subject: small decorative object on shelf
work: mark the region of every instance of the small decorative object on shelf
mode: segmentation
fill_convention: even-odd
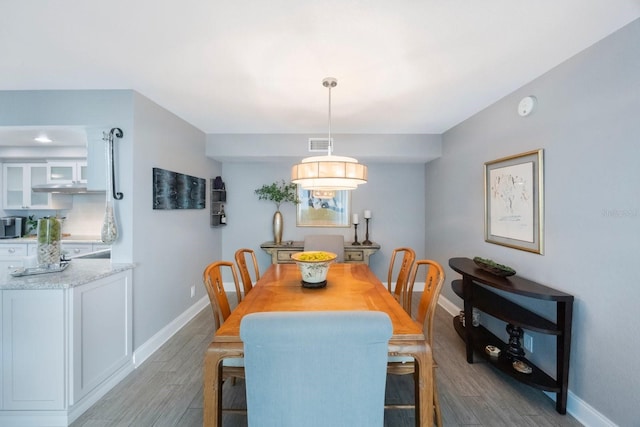
[[[500,355],[501,351],[500,349],[495,346],[491,345],[487,345],[485,348],[485,352],[490,356],[493,357],[497,357]]]
[[[531,374],[532,372],[532,367],[523,362],[518,360],[512,363],[513,368],[517,371],[521,373],[527,374]]]
[[[224,205],[221,206],[220,217],[220,222],[221,224],[225,224],[227,223],[226,214],[224,209]]]
[[[506,352],[507,356],[515,360],[526,355],[521,345],[521,339],[524,333],[523,329],[515,326],[511,324],[507,324],[506,330],[509,335],[509,339],[508,346]]]
[[[353,214],[352,223],[353,221],[354,229],[354,242],[351,244],[354,246],[359,246],[362,244],[358,242],[357,230],[358,222],[359,224],[358,214]]]
[[[371,218],[371,211],[369,210],[365,210],[364,212],[364,216],[366,223],[366,229],[365,240],[363,241],[363,245],[370,245],[373,243],[372,242],[369,238],[369,222]]]
[[[486,259],[479,257],[474,257],[473,260],[476,265],[480,268],[490,273],[498,276],[505,277],[511,276],[516,274],[515,270],[505,265],[499,264],[490,259]]]

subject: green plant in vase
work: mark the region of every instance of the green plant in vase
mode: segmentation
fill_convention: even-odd
[[[260,188],[255,190],[255,194],[258,195],[259,200],[267,200],[276,204],[276,211],[273,218],[273,225],[274,243],[279,245],[282,241],[283,223],[282,215],[280,211],[280,207],[282,203],[291,203],[296,204],[300,203],[297,193],[297,185],[292,183],[288,183],[282,180],[271,183],[273,184],[264,185]]]
[[[35,215],[29,215],[26,221],[26,225],[25,236],[31,235],[33,231],[37,233],[38,221],[39,220],[35,218]]]

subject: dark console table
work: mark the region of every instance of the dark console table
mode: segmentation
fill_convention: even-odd
[[[556,411],[562,414],[566,413],[572,322],[573,296],[518,276],[500,277],[480,269],[470,258],[450,258],[449,265],[452,269],[462,275],[462,279],[452,281],[452,290],[464,300],[465,328],[457,315],[453,321],[454,327],[465,342],[467,363],[473,363],[474,350],[497,368],[514,378],[533,387],[556,393]],[[507,323],[507,328],[512,330],[520,328],[556,336],[556,370],[555,379],[537,367],[522,355],[514,356],[513,345],[519,346],[518,338],[512,338],[507,344],[480,324],[477,328],[471,325],[473,307]],[[487,288],[492,288],[538,300],[547,301],[556,305],[556,321],[550,321],[499,295]],[[532,372],[528,374],[517,372],[512,365],[515,360],[521,360],[532,368]],[[486,345],[493,345],[501,350],[499,357],[492,357],[485,352]]]

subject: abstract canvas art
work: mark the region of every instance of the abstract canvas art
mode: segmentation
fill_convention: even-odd
[[[170,209],[204,209],[206,197],[206,179],[166,170],[159,168],[153,168],[153,209],[163,210]]]

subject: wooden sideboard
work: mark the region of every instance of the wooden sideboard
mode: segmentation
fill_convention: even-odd
[[[304,241],[285,241],[280,244],[276,244],[273,242],[266,242],[261,244],[261,248],[266,252],[271,255],[273,264],[294,263],[290,256],[294,253],[300,252],[304,250]],[[369,245],[352,245],[351,242],[345,242],[344,249],[344,263],[364,263],[369,265],[369,257],[380,249],[380,245],[373,243]]]

